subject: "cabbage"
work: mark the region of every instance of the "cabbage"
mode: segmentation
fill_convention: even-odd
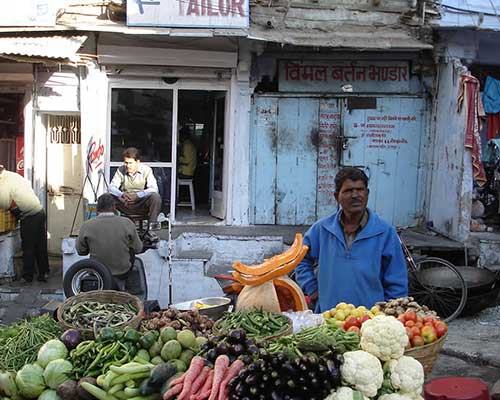
[[[70,376],[72,373],[73,366],[69,361],[62,359],[57,359],[49,362],[44,371],[43,376],[46,384],[49,388],[53,389],[57,389],[58,386],[70,378]]]
[[[13,399],[19,399],[18,390],[15,381],[15,372],[8,372],[4,371],[0,373],[0,394],[4,395]]]
[[[43,376],[43,369],[37,365],[31,364],[26,364],[17,372],[15,380],[17,386],[22,396],[31,399],[37,398],[44,390],[46,387]]]
[[[47,366],[50,361],[58,359],[64,359],[67,357],[68,353],[66,346],[60,340],[56,339],[52,339],[45,343],[40,349],[38,353],[37,360],[38,364],[43,368]]]
[[[61,398],[57,393],[55,390],[48,389],[44,391],[43,392],[38,398],[38,400],[61,400]]]

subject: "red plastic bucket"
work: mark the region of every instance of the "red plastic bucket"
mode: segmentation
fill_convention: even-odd
[[[424,386],[424,396],[425,400],[492,400],[486,383],[479,379],[460,377],[448,377],[433,380]]]

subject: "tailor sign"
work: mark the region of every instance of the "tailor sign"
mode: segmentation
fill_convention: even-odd
[[[127,0],[127,26],[176,27],[219,28],[247,28],[249,24],[249,0]]]

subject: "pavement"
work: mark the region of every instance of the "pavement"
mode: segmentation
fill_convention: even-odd
[[[491,389],[496,381],[500,379],[500,297],[493,306],[472,317],[458,318],[449,324],[448,336],[430,375],[426,377],[427,382],[438,377],[455,376],[479,378],[486,382]],[[50,301],[61,301],[63,296],[62,283],[62,259],[52,257],[50,261],[51,269],[48,282],[44,283],[35,281],[30,285],[22,285],[19,281],[3,282],[0,286],[0,323],[8,324],[30,315],[34,315]],[[20,260],[16,258],[16,270],[20,269]]]

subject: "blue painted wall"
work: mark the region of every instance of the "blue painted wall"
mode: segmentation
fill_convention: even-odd
[[[257,224],[299,225],[312,223],[318,219],[335,211],[337,206],[333,196],[334,190],[333,178],[341,165],[354,165],[364,167],[370,178],[370,206],[386,220],[398,226],[411,226],[417,224],[417,217],[422,214],[423,184],[421,180],[421,149],[425,140],[425,101],[419,98],[394,96],[377,98],[376,108],[349,110],[346,99],[284,96],[255,96],[253,101],[251,134],[252,152],[252,189],[251,222]],[[342,133],[348,138],[346,149],[337,148],[335,139]]]

